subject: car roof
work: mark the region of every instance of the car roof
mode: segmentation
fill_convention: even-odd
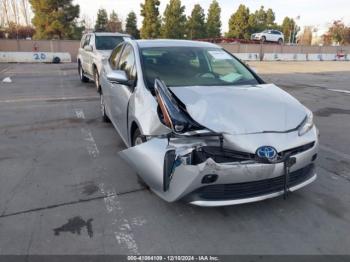
[[[161,39],[154,39],[152,40],[135,40],[135,41],[138,45],[140,48],[157,47],[207,47],[211,47],[222,48],[214,44],[207,42],[198,41],[184,40]]]
[[[95,32],[92,34],[95,34],[97,36],[121,36],[130,37],[130,35],[116,32],[115,33],[109,32]]]
[[[263,32],[266,31],[274,31],[281,32],[281,31],[274,29],[267,29],[263,30]]]

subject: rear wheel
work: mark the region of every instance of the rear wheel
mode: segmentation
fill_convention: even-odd
[[[94,80],[96,88],[99,93],[101,93],[100,79],[99,74],[97,68],[95,68],[94,71]]]
[[[81,82],[84,82],[85,83],[89,81],[89,80],[88,78],[84,76],[84,72],[80,62],[78,64],[78,71]]]
[[[110,122],[110,120],[106,113],[105,103],[104,98],[104,94],[103,96],[102,92],[100,92],[100,106],[102,118],[103,122]]]

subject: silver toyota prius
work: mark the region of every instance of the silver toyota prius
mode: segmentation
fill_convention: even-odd
[[[279,196],[284,196],[313,182],[316,178],[314,163],[317,157],[318,147],[318,131],[313,122],[313,113],[290,95],[273,84],[267,84],[246,65],[217,45],[202,42],[179,40],[127,40],[115,48],[108,60],[104,61],[101,76],[101,108],[103,119],[111,122],[128,148],[118,153],[131,166],[154,193],[168,202],[183,200],[192,204],[202,206],[224,206],[258,201]]]

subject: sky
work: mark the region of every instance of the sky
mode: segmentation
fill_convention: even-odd
[[[222,11],[221,15],[222,23],[222,31],[225,32],[228,30],[228,21],[233,12],[235,12],[240,4],[248,6],[251,12],[259,9],[262,4],[266,9],[271,7],[274,11],[276,16],[276,22],[281,23],[284,17],[287,16],[294,18],[301,16],[297,22],[299,26],[316,26],[320,28],[327,28],[333,20],[342,19],[346,24],[350,25],[350,0],[263,0],[248,0],[244,1],[238,0],[218,0]],[[141,26],[142,20],[140,16],[140,4],[144,0],[100,0],[96,1],[78,0],[74,0],[74,2],[80,4],[81,11],[81,15],[86,15],[95,21],[98,8],[105,8],[110,13],[113,8],[121,18],[124,20],[130,11],[134,11],[138,17],[138,25]],[[207,11],[212,0],[203,0],[199,1],[187,0],[182,0],[182,4],[186,7],[186,14],[190,15],[193,6],[198,3]],[[162,15],[169,0],[161,0],[160,12]]]

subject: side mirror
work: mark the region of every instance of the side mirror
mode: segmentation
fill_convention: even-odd
[[[135,83],[134,82],[133,80],[129,80],[127,74],[126,76],[126,72],[122,70],[116,70],[114,71],[113,71],[108,74],[107,75],[107,79],[112,83],[116,83],[124,85],[131,86]]]
[[[93,47],[90,45],[86,45],[84,48],[85,51],[92,52],[93,51]]]

